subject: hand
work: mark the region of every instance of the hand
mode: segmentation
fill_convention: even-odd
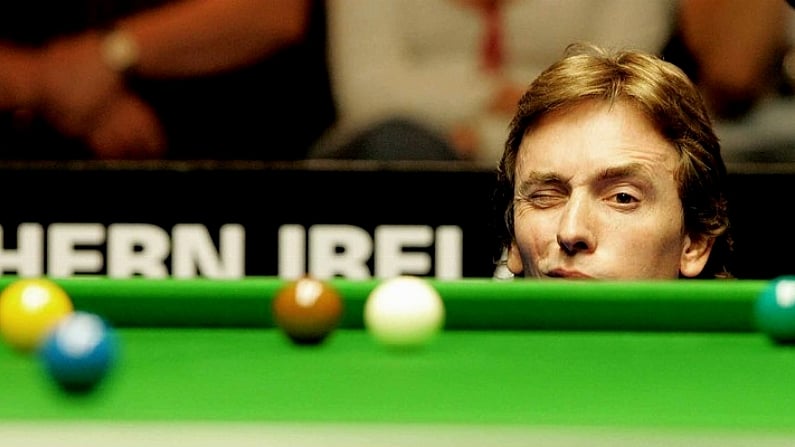
[[[0,43],[0,110],[26,109],[32,107],[35,101],[33,90],[37,73],[37,51]]]
[[[123,76],[106,66],[101,57],[101,36],[95,32],[88,32],[80,35],[55,41],[46,47],[41,54],[38,99],[38,110],[58,129],[66,135],[82,138],[93,151],[97,159],[149,159],[162,158],[166,148],[166,138],[160,122],[152,108],[125,87]]]
[[[449,140],[459,156],[465,160],[475,159],[478,154],[481,142],[479,133],[475,127],[471,125],[462,123],[453,127],[448,136]]]
[[[38,95],[39,110],[64,134],[72,136],[82,136],[90,133],[101,115],[117,98],[126,94],[122,76],[105,65],[101,57],[101,37],[95,31],[54,41],[45,48],[40,57],[40,69]]]
[[[119,97],[107,107],[96,126],[86,137],[87,142],[98,159],[156,159],[163,158],[166,147],[165,134],[155,113],[148,105],[139,98],[131,94],[126,94]]]

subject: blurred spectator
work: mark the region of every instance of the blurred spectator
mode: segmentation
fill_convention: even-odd
[[[333,83],[339,109],[338,126],[319,144],[313,156],[329,158],[425,159],[462,159],[496,164],[502,151],[509,123],[521,94],[533,78],[560,56],[567,45],[576,41],[591,41],[606,47],[627,47],[658,52],[669,37],[675,6],[674,0],[569,0],[565,1],[505,0],[329,0],[329,40]]]
[[[707,100],[716,123],[716,131],[721,139],[724,156],[727,161],[795,161],[795,102],[792,95],[795,84],[795,54],[792,50],[795,42],[795,10],[784,0],[680,0],[672,39],[663,51],[664,58],[682,67],[698,85]]]
[[[22,2],[5,2],[0,9],[0,159],[231,159],[288,160],[305,158],[309,148],[336,117],[326,64],[325,3],[321,0],[266,0],[100,1],[54,2],[34,0]]]

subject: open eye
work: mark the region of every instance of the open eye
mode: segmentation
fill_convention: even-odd
[[[624,192],[619,192],[613,196],[615,201],[620,204],[629,204],[638,202],[639,200],[635,197],[628,193]]]

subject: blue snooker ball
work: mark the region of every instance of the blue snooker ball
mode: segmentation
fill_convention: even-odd
[[[756,299],[754,313],[756,328],[773,340],[780,343],[795,343],[795,275],[779,277],[773,280],[766,286]]]
[[[61,319],[46,338],[40,352],[47,373],[65,391],[83,392],[92,390],[105,378],[115,361],[117,347],[112,328],[100,317],[90,312],[76,311]]]

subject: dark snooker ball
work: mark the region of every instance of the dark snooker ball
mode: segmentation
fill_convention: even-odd
[[[773,341],[784,344],[795,344],[795,276],[788,275],[776,278],[768,283],[756,300],[754,311],[755,322],[758,330],[765,334]]]
[[[340,322],[343,311],[343,302],[338,292],[326,282],[309,277],[304,277],[287,283],[276,295],[272,303],[272,315],[275,323],[294,343],[302,345],[317,345],[324,341],[336,328]]]

